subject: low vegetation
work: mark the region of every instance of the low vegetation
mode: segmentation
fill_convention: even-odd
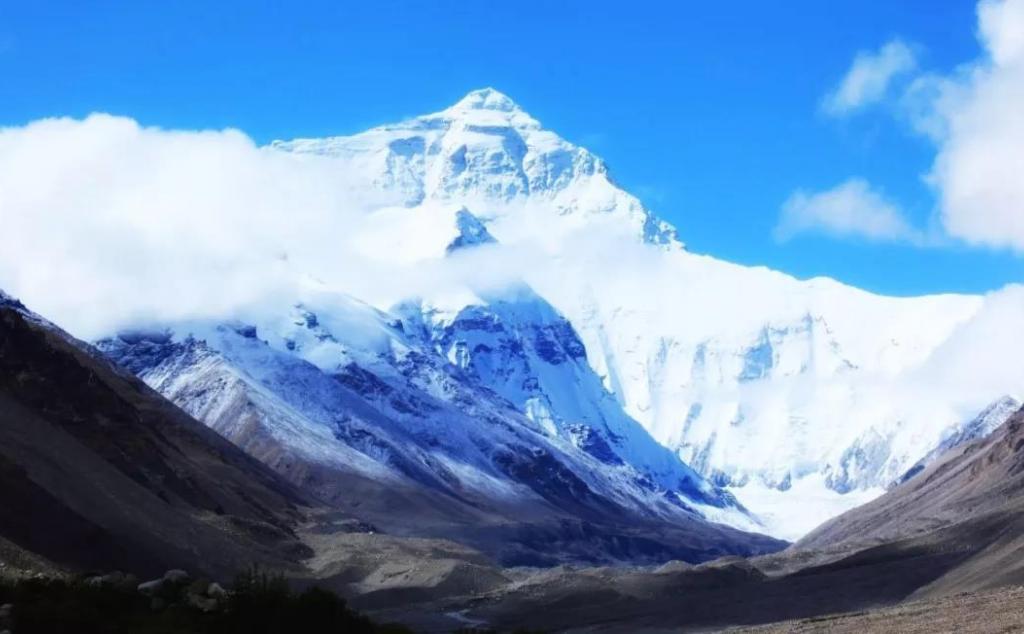
[[[409,632],[406,628],[396,625],[380,625],[351,609],[344,599],[331,592],[315,587],[295,592],[283,577],[253,569],[239,575],[230,589],[213,605],[189,601],[189,588],[203,582],[168,584],[155,593],[143,593],[132,583],[97,582],[98,577],[76,580],[45,578],[0,581],[0,606],[8,606],[7,623],[0,624],[0,630],[10,629],[13,634],[51,634],[65,632],[80,634],[278,634],[284,632],[366,634]]]

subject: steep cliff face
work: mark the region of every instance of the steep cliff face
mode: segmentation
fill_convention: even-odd
[[[571,324],[528,287],[521,285],[499,295],[479,297],[476,303],[455,308],[425,303],[403,305],[397,309],[408,329],[473,381],[497,393],[510,402],[549,436],[563,439],[613,469],[629,465],[639,470],[653,485],[696,504],[725,510],[737,506],[729,494],[709,484],[669,449],[657,443],[644,428],[626,414],[586,361],[586,350]],[[708,510],[727,522],[727,514]]]

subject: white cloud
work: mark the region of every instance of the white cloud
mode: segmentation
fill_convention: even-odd
[[[1018,0],[982,0],[978,6],[979,32],[994,63],[1005,66],[1019,63],[1024,55],[1024,4]]]
[[[958,70],[949,76],[931,76],[920,79],[908,97],[916,127],[933,138],[937,145],[937,154],[928,178],[938,194],[940,221],[947,233],[972,245],[1007,248],[1024,253],[1024,114],[1024,0],[984,1],[978,5],[979,37],[986,51],[983,58]]]
[[[394,203],[381,192],[370,192],[367,180],[336,159],[287,153],[256,146],[247,136],[235,130],[191,132],[145,128],[128,118],[94,114],[85,120],[51,119],[0,130],[0,287],[79,336],[90,338],[133,323],[233,315],[269,303],[293,302],[309,283],[309,274],[333,286],[368,295],[400,296],[413,290],[434,288],[460,276],[499,276],[480,266],[454,261],[441,271],[426,265],[396,273],[395,264],[368,256],[353,244],[370,222],[366,210]]]
[[[943,344],[931,352],[928,359],[913,371],[907,378],[918,385],[922,391],[949,396],[954,395],[963,402],[977,404],[992,400],[1001,393],[1020,398],[1024,390],[1024,365],[1018,361],[1024,354],[1024,338],[1019,335],[1024,319],[1024,285],[1009,285],[1003,288],[986,294],[979,310],[969,319],[957,326]]]
[[[863,51],[857,54],[850,68],[838,86],[823,99],[822,108],[826,113],[835,116],[843,116],[881,100],[885,95],[891,83],[895,78],[912,72],[916,67],[916,58],[911,48],[898,39],[887,43],[875,52]]]
[[[1024,254],[1024,115],[1024,4],[1024,0],[983,0],[977,5],[978,37],[984,51],[981,57],[945,73],[922,73],[910,80],[899,102],[914,129],[935,143],[936,155],[925,179],[935,190],[937,201],[933,227],[946,236],[974,246],[1008,249]],[[787,204],[796,220],[783,218],[782,234],[817,227],[833,235],[861,235],[875,239],[892,238],[920,242],[893,205],[854,181],[822,195],[796,194]],[[912,52],[896,40],[874,55],[859,54],[841,87],[825,101],[826,110],[840,115],[883,97],[892,78],[915,68]],[[834,208],[846,209],[836,217],[828,218]],[[855,225],[868,228],[862,231],[848,229]]]
[[[897,205],[872,188],[866,180],[855,178],[846,181],[829,190],[818,192],[797,191],[783,204],[781,217],[775,231],[778,240],[786,240],[800,233],[819,233],[838,238],[858,237],[874,241],[902,241],[920,243],[924,237],[906,221]]]

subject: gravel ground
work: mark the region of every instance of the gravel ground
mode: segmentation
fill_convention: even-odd
[[[832,615],[746,628],[736,628],[725,631],[735,633],[742,632],[763,634],[825,632],[832,634],[870,634],[874,633],[933,634],[950,632],[984,634],[1024,632],[1024,587],[1013,587],[990,592],[961,594],[940,599],[907,603],[872,611]]]

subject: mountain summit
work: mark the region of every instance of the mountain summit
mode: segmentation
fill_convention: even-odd
[[[464,204],[476,215],[488,221],[496,239],[514,238],[530,227],[545,226],[545,241],[557,241],[583,225],[595,225],[642,242],[679,247],[674,229],[646,209],[639,200],[617,187],[610,179],[604,162],[586,149],[573,144],[546,129],[507,96],[489,87],[471,92],[449,108],[392,125],[381,126],[353,136],[273,142],[272,146],[281,150],[332,157],[342,162],[347,173],[363,174],[365,181],[396,196],[402,206],[415,207],[437,204]]]
[[[522,112],[521,108],[508,96],[490,87],[472,90],[459,101],[445,112],[455,113],[470,110],[491,110],[503,112]]]

